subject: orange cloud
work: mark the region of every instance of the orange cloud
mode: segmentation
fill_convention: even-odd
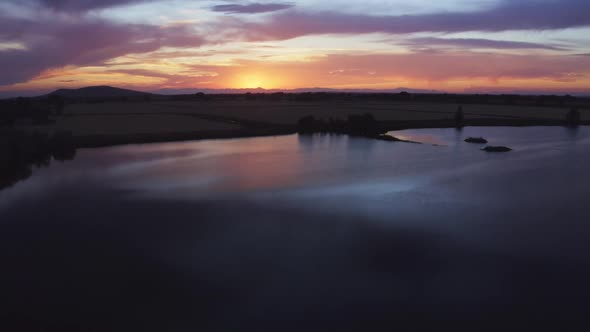
[[[493,89],[512,89],[571,91],[590,90],[590,57],[581,55],[519,55],[466,52],[421,52],[404,54],[376,54],[354,55],[335,54],[299,61],[234,60],[230,65],[206,65],[187,63],[154,62],[147,68],[140,63],[136,64],[104,67],[69,67],[65,70],[48,71],[27,83],[18,85],[18,89],[100,84],[111,84],[115,82],[125,82],[124,86],[146,90],[154,90],[165,88],[243,88],[289,89],[317,87],[332,88],[352,88],[391,89],[399,87],[430,89],[457,92],[482,87]]]

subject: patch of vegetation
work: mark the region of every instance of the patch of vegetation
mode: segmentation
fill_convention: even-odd
[[[484,148],[483,147],[482,151],[498,153],[508,152],[512,151],[512,149],[504,146],[488,146]]]
[[[12,127],[18,123],[37,125],[41,125],[54,123],[53,116],[62,116],[66,105],[65,100],[61,97],[56,95],[52,95],[46,98],[24,98],[20,97],[14,99],[0,100],[0,127]]]
[[[298,132],[301,134],[327,133],[344,134],[355,136],[370,137],[374,138],[386,133],[380,126],[371,113],[366,113],[361,115],[349,115],[347,120],[343,120],[330,118],[327,120],[321,119],[317,119],[312,115],[301,118],[298,122]]]
[[[22,131],[10,130],[0,131],[0,189],[11,186],[20,181],[26,179],[32,175],[32,167],[48,167],[52,159],[60,161],[72,160],[75,156],[76,150],[73,140],[72,134],[68,132],[57,132],[51,135],[36,133],[30,134]]]
[[[470,137],[466,139],[465,138],[465,142],[469,143],[478,144],[487,144],[488,142],[487,140],[481,137]]]
[[[579,126],[581,123],[581,115],[580,111],[576,108],[572,108],[566,115],[565,120],[567,125],[573,127]]]

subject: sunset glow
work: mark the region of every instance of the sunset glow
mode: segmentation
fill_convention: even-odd
[[[229,87],[233,88],[246,89],[263,88],[268,89],[272,89],[277,87],[273,81],[266,75],[262,73],[256,72],[252,73],[246,72],[238,72],[236,75],[235,81],[228,84]]]
[[[263,88],[267,89],[324,88],[357,89],[392,89],[401,87],[454,92],[538,92],[590,94],[590,2],[583,0],[488,0],[484,1],[444,0],[434,5],[427,1],[363,1],[341,0],[322,2],[308,0],[243,2],[228,1],[148,0],[85,1],[7,0],[0,3],[0,63],[5,71],[0,78],[0,97],[92,85],[113,85],[147,91],[186,89]]]

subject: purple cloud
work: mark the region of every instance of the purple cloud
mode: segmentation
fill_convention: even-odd
[[[493,8],[475,12],[450,12],[414,15],[392,16],[381,16],[346,14],[333,12],[309,13],[291,11],[273,16],[269,21],[261,23],[249,23],[243,22],[237,28],[241,30],[242,35],[250,39],[263,40],[288,39],[306,35],[321,34],[347,34],[380,32],[398,34],[425,32],[446,32],[483,31],[494,32],[512,30],[535,30],[558,29],[586,26],[590,26],[590,0],[523,0],[521,1],[505,1]]]
[[[212,7],[212,10],[218,12],[230,13],[247,14],[251,14],[273,12],[292,8],[295,6],[292,4],[268,3],[269,4],[253,3],[251,4],[243,5],[233,4],[223,5],[219,5]]]
[[[108,8],[112,7],[144,2],[154,1],[152,0],[21,0],[20,3],[27,2],[32,3],[36,3],[43,6],[57,11],[72,12],[83,12],[96,9]]]
[[[191,26],[158,26],[143,24],[121,24],[108,21],[86,12],[91,10],[152,0],[2,0],[15,3],[31,5],[29,19],[21,15],[13,17],[0,13],[0,42],[18,42],[22,47],[0,50],[0,65],[4,69],[0,79],[0,86],[26,81],[49,69],[73,65],[77,66],[100,65],[107,60],[128,54],[152,52],[164,46],[179,47],[196,47],[208,42],[194,32]],[[216,22],[208,22],[204,30],[219,32],[219,44],[236,37],[233,33],[248,40],[279,40],[314,34],[351,34],[381,32],[393,34],[432,32],[490,31],[557,29],[586,26],[590,26],[590,0],[522,0],[520,1],[503,1],[497,7],[468,13],[452,12],[397,16],[379,16],[346,14],[334,12],[310,13],[291,10],[274,14],[265,21],[243,21],[235,17],[226,17]],[[463,48],[530,49],[563,50],[560,46],[521,42],[478,39],[415,38],[406,42],[411,46],[453,46]],[[213,10],[231,13],[258,13],[273,12],[291,8],[293,4],[269,3],[251,3],[247,4],[231,4],[215,6]],[[528,68],[525,74],[539,73],[539,67],[530,68],[528,61],[521,61],[519,69]],[[38,15],[35,6],[41,6],[45,14],[48,9],[61,12],[55,15]],[[418,67],[425,68],[433,60],[434,53]],[[415,51],[412,58],[420,58],[425,55]],[[441,65],[450,66],[451,60]],[[354,68],[352,64],[341,68]],[[434,57],[440,60],[444,57]]]
[[[416,38],[408,40],[404,43],[405,45],[419,47],[444,46],[463,48],[479,48],[502,49],[539,49],[560,51],[567,50],[567,49],[561,46],[549,45],[536,43],[498,40],[471,38],[438,38],[434,37],[428,38]]]
[[[0,51],[0,65],[3,69],[3,73],[0,77],[0,85],[5,85],[27,81],[47,69],[63,67],[69,65],[96,65],[110,59],[128,54],[149,52],[154,51],[164,46],[181,47],[200,46],[206,41],[183,26],[161,27],[146,25],[124,25],[96,19],[72,20],[26,20],[7,17],[0,17],[0,21],[11,29],[1,31],[0,38],[18,41],[24,45],[25,49],[13,49]]]

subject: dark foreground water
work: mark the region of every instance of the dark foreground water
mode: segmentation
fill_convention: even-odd
[[[0,331],[224,331],[433,330],[451,328],[522,330],[551,327],[560,331],[585,321],[590,313],[590,129],[540,128],[479,128],[401,131],[393,134],[428,143],[421,145],[332,136],[259,138],[130,146],[79,151],[75,160],[36,170],[31,178],[0,192]],[[485,136],[491,144],[511,146],[515,151],[505,154],[490,154],[480,151],[481,146],[461,142],[468,136]]]

